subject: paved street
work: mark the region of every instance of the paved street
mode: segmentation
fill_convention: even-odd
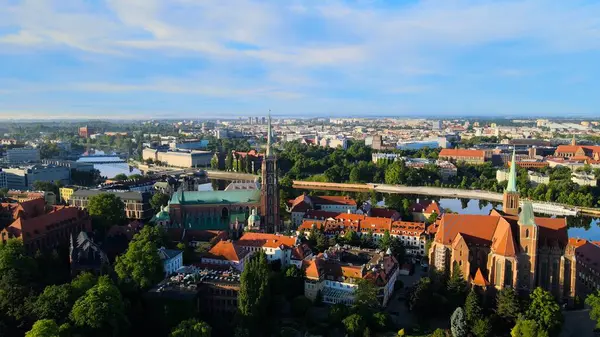
[[[563,312],[564,316],[564,321],[563,328],[560,334],[560,337],[588,337],[594,336],[593,330],[595,326],[595,322],[589,318],[589,309],[582,309],[584,310],[571,311],[567,311]]]

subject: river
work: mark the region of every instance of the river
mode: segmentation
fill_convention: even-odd
[[[127,163],[123,162],[124,163],[112,163],[94,164],[94,168],[100,171],[100,176],[108,178],[112,178],[119,174],[124,174],[128,176],[134,174],[141,174],[141,171],[134,167],[130,167]],[[96,162],[117,161],[120,159],[118,156],[110,157],[95,157],[101,155],[106,155],[105,151],[96,150],[93,155],[85,155],[80,157],[76,162],[89,162],[93,163]]]

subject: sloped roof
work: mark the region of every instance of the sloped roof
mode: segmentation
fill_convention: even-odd
[[[499,217],[484,215],[460,214],[452,214],[444,213],[440,221],[440,225],[435,236],[435,241],[444,244],[450,244],[458,232],[480,239],[491,242],[495,230],[499,219]]]
[[[399,212],[395,210],[386,208],[379,208],[375,207],[370,209],[370,216],[373,217],[393,218],[395,216],[399,214]]]
[[[515,246],[515,242],[511,226],[504,218],[500,218],[495,232],[492,244],[492,250],[497,254],[505,256],[516,256],[517,249]]]
[[[75,241],[71,247],[70,256],[71,254],[71,260],[81,264],[95,264],[99,265],[110,262],[105,252],[94,242],[89,237],[86,232],[82,231],[78,235]]]
[[[485,152],[482,150],[457,149],[456,149],[442,149],[439,154],[439,157],[481,157],[481,158],[485,157]]]
[[[316,204],[339,205],[347,205],[356,206],[357,204],[355,200],[346,196],[316,196],[318,197],[313,197],[313,203]]]
[[[296,243],[296,237],[292,237],[275,234],[257,233],[249,233],[244,234],[236,243],[242,246],[262,247],[273,248],[278,248],[282,246],[285,248],[292,248]]]
[[[172,259],[176,257],[181,254],[182,254],[182,251],[178,250],[167,249],[163,247],[162,247],[158,249],[159,256],[161,260],[167,260]]]
[[[488,281],[484,276],[480,268],[477,268],[476,272],[473,278],[472,279],[472,283],[478,286],[489,286],[489,282]]]
[[[440,214],[442,213],[438,204],[438,203],[434,200],[425,208],[424,213],[434,213]]]
[[[171,198],[170,204],[226,204],[249,203],[260,203],[260,190],[233,190],[231,191],[187,191],[174,193]],[[183,192],[183,203],[181,200],[181,195]]]
[[[85,217],[84,212],[75,207],[67,207],[39,216],[27,219],[21,218],[17,219],[9,226],[5,229],[15,237],[36,237],[46,232],[49,227],[59,224],[61,222],[72,219],[79,219]]]
[[[206,253],[206,257],[214,259],[233,261],[238,262],[242,260],[245,256],[249,254],[249,251],[235,244],[230,241],[220,241]]]

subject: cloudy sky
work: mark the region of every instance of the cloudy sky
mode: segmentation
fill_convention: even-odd
[[[0,0],[0,118],[46,117],[127,118],[152,117],[226,117],[260,115],[271,109],[274,115],[309,116],[360,116],[397,115],[410,116],[491,115],[498,114],[520,116],[547,114],[553,116],[587,115],[600,117],[600,2],[573,0],[425,0],[419,1],[389,0],[271,0]]]

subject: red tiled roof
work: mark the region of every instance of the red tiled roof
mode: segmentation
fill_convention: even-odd
[[[479,157],[484,158],[486,153],[482,150],[457,149],[442,149],[439,154],[439,157]]]
[[[425,229],[425,223],[419,222],[414,222],[396,221],[392,223],[391,230],[391,234],[399,235],[403,235],[420,236],[424,233]]]
[[[473,278],[473,284],[484,287],[489,285],[489,283],[485,277],[483,275],[480,268],[477,268],[477,270],[474,277]]]
[[[424,211],[424,213],[434,213],[441,214],[441,211],[437,202],[436,203],[435,200],[428,205]]]
[[[38,237],[48,231],[51,227],[59,225],[63,221],[84,219],[85,215],[85,212],[75,207],[66,207],[43,215],[27,219],[19,218],[10,225],[6,229],[13,237],[32,238]]]
[[[341,214],[338,212],[333,212],[318,210],[309,210],[304,214],[304,218],[317,219],[326,220],[324,219],[330,218],[334,218]]]
[[[207,258],[223,260],[238,262],[242,260],[249,252],[245,249],[235,244],[230,241],[219,241],[216,245],[209,250],[206,255]]]
[[[317,197],[313,197],[314,201],[312,201],[316,204],[341,205],[349,205],[356,206],[357,204],[355,200],[350,198],[346,196],[319,196]]]
[[[480,239],[491,242],[491,241],[500,217],[483,215],[459,214],[452,214],[444,213],[440,221],[440,226],[435,236],[435,241],[444,244],[450,244],[458,232]]]
[[[285,248],[291,248],[296,245],[296,238],[292,237],[274,234],[258,233],[246,233],[235,243],[241,246],[261,247],[274,248],[278,248],[282,246]]]

